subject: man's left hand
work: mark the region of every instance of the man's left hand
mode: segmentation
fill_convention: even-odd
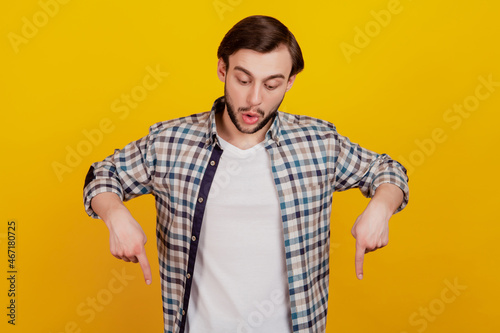
[[[403,197],[402,191],[397,187],[391,184],[381,184],[375,194],[362,214],[357,218],[355,223],[352,228],[351,232],[356,240],[355,269],[357,278],[361,280],[363,277],[363,271],[364,255],[369,252],[374,251],[387,245],[389,240],[389,220],[396,209],[401,204]]]

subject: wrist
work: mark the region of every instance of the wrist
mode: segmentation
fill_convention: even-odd
[[[377,215],[382,216],[387,220],[393,215],[394,211],[394,209],[392,209],[391,205],[387,203],[387,201],[381,199],[381,197],[373,197],[370,201],[367,208],[374,211]]]

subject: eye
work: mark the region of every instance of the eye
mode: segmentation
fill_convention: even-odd
[[[247,85],[249,82],[250,81],[246,80],[238,79],[238,82],[243,85]]]
[[[274,85],[266,85],[268,84],[265,85],[266,89],[271,90],[273,90],[278,87]]]

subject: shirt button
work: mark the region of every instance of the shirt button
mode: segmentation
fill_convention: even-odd
[[[182,315],[185,315],[186,314],[185,310],[182,310]]]
[[[216,162],[212,160],[210,163],[211,166],[215,166]]]
[[[189,273],[186,275],[187,279],[190,279],[191,277],[191,275]]]
[[[204,199],[201,197],[199,197],[198,200],[199,203],[202,203]]]
[[[196,236],[192,236],[191,240],[192,238],[192,241],[196,241]]]

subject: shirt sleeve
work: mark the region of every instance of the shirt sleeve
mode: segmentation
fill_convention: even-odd
[[[90,168],[86,177],[83,196],[85,209],[88,215],[94,218],[100,218],[91,208],[91,200],[98,194],[105,192],[111,192],[117,194],[123,202],[143,194],[147,194],[152,192],[152,176],[151,139],[150,134],[139,140],[130,143],[122,149],[113,151],[114,153],[101,162],[93,163]]]
[[[404,198],[402,203],[395,212],[401,211],[408,204],[409,196],[408,177],[405,168],[398,162],[392,159],[387,154],[379,154],[364,148],[355,143],[352,143],[348,138],[336,133],[334,161],[335,169],[334,185],[335,191],[343,191],[352,188],[359,188],[365,197],[371,198],[379,186],[384,183],[390,183],[399,187],[404,192]]]

